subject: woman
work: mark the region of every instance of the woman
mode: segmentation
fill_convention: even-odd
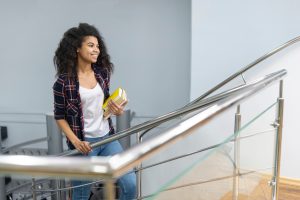
[[[103,40],[98,31],[95,27],[85,23],[81,23],[78,27],[74,27],[66,31],[63,36],[55,53],[54,62],[58,78],[53,87],[54,95],[54,115],[57,123],[67,137],[67,142],[69,149],[76,149],[84,155],[93,156],[107,156],[122,152],[123,150],[119,142],[115,141],[103,145],[96,149],[92,150],[90,144],[101,140],[115,133],[111,119],[104,119],[102,107],[103,103],[109,96],[109,90],[110,76],[113,70],[113,65],[108,54]],[[120,199],[126,200],[135,198],[136,188],[136,180],[135,175],[132,171],[116,181],[120,188]],[[74,188],[72,194],[72,200],[87,200],[90,193],[90,186]],[[119,106],[112,101],[108,105],[110,112],[115,115],[121,115],[125,106]],[[82,181],[72,181],[72,186],[78,186],[87,182]]]

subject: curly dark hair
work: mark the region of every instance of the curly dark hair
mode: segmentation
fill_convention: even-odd
[[[89,36],[95,36],[98,40],[100,50],[100,54],[95,64],[98,67],[107,68],[110,73],[113,71],[113,65],[110,60],[110,57],[108,53],[104,42],[102,37],[97,29],[93,26],[86,23],[80,23],[78,27],[71,28],[65,32],[57,48],[53,59],[56,70],[56,75],[58,76],[63,73],[67,73],[69,77],[76,75],[77,57],[77,49],[81,47],[84,37]]]

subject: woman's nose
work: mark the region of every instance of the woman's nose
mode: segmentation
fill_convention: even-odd
[[[98,52],[99,50],[99,48],[95,47],[93,47],[93,51]]]

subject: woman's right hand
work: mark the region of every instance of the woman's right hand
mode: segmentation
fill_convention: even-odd
[[[92,149],[89,143],[90,142],[82,141],[78,139],[78,141],[77,139],[74,143],[73,141],[73,144],[77,150],[81,152],[81,153],[86,155],[87,154],[92,151]]]
[[[89,143],[90,142],[82,141],[74,134],[74,133],[71,129],[68,123],[65,119],[60,119],[62,120],[56,120],[57,124],[60,128],[65,134],[66,136],[76,149],[80,152],[84,154],[87,154],[92,151],[92,149]]]

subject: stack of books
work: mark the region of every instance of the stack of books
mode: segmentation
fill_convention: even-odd
[[[117,88],[104,103],[102,107],[103,109],[103,115],[105,119],[108,119],[111,115],[111,113],[108,107],[108,103],[111,99],[113,101],[120,106],[127,102],[127,95],[124,89],[120,88]]]

